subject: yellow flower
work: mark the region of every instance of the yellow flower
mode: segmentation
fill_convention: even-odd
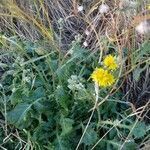
[[[104,61],[104,65],[110,70],[116,70],[118,67],[117,62],[116,64],[115,58],[111,55],[109,55],[105,57]]]
[[[148,4],[147,7],[148,10],[150,10],[150,4]]]
[[[109,70],[105,70],[102,68],[96,68],[91,75],[91,77],[93,81],[98,83],[99,86],[103,87],[107,87],[112,85],[115,81],[114,76],[107,71]]]

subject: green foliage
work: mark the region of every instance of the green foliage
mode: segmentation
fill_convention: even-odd
[[[73,127],[72,125],[74,124],[74,120],[68,118],[64,118],[63,115],[60,120],[60,123],[62,130],[61,136],[64,136],[68,134],[72,131]]]
[[[97,52],[89,54],[87,49],[81,48],[80,44],[74,41],[68,54],[59,53],[54,50],[50,51],[42,51],[40,46],[39,48],[36,42],[35,44],[27,42],[22,43],[25,52],[14,52],[12,56],[13,63],[7,66],[5,72],[1,78],[2,88],[1,89],[1,99],[0,104],[2,116],[7,118],[7,124],[12,127],[6,132],[11,133],[16,129],[21,133],[21,138],[29,144],[27,146],[29,150],[32,147],[38,150],[73,150],[75,149],[84,130],[91,113],[90,109],[94,107],[95,97],[94,85],[89,79],[91,73],[96,66],[99,58]],[[143,122],[138,123],[132,131],[132,125],[136,122],[136,117],[132,117],[128,118],[126,110],[131,113],[129,106],[124,102],[123,104],[120,100],[121,91],[117,91],[114,95],[110,95],[108,100],[99,106],[94,113],[93,117],[81,142],[80,149],[91,149],[97,141],[103,137],[103,138],[97,145],[96,149],[112,149],[116,150],[125,142],[121,139],[125,139],[131,131],[131,138],[130,142],[126,142],[124,146],[125,150],[131,149],[132,150],[136,149],[137,144],[134,139],[140,139],[147,135],[147,127]],[[108,94],[109,89],[100,89],[100,94],[99,101],[102,101]],[[13,139],[13,143],[4,145],[7,149],[15,149],[17,141]],[[5,110],[4,105],[6,103],[7,115],[5,116]],[[4,132],[0,130],[0,134],[4,137]],[[8,101],[4,103],[4,97]],[[3,141],[0,137],[1,144]],[[113,129],[109,131],[110,127]]]
[[[89,146],[94,144],[94,142],[95,144],[98,138],[97,132],[91,127],[89,127],[86,132],[82,142],[86,145],[90,145]]]
[[[145,133],[146,135],[146,130],[147,130],[146,126],[144,122],[138,122],[134,128],[132,132],[133,136],[136,138],[140,138],[144,137]]]
[[[31,108],[31,105],[26,103],[21,103],[19,104],[11,111],[7,113],[7,118],[9,122],[19,128],[21,128],[21,129],[26,127],[27,123],[29,123],[29,120],[27,120],[27,116],[29,115],[29,112]],[[25,127],[23,126],[24,124],[25,126]]]

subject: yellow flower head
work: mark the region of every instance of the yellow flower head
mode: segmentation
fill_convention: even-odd
[[[112,85],[115,81],[114,76],[107,71],[109,70],[105,70],[102,68],[96,68],[91,75],[91,77],[93,81],[98,83],[99,86],[103,87],[107,87]]]
[[[104,65],[110,70],[116,70],[118,67],[117,62],[116,64],[115,58],[111,55],[109,55],[105,57],[104,61]]]
[[[148,10],[150,10],[150,4],[148,4],[147,7]]]

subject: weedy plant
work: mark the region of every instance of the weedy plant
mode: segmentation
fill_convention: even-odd
[[[11,48],[16,50],[7,54],[8,59],[11,59],[11,63],[6,63],[4,69],[5,71],[1,78],[1,100],[0,104],[2,116],[5,121],[0,123],[2,124],[1,132],[3,139],[1,139],[1,147],[9,149],[43,149],[70,150],[82,148],[83,149],[136,149],[140,144],[143,138],[144,137],[148,136],[149,128],[145,123],[140,121],[137,117],[137,112],[133,113],[131,107],[131,103],[125,101],[121,91],[115,89],[122,83],[117,79],[120,73],[119,68],[119,64],[116,58],[111,55],[104,57],[102,63],[98,64],[99,57],[98,52],[94,53],[89,53],[89,50],[81,47],[78,40],[73,42],[67,54],[59,54],[56,49],[42,50],[39,43],[21,42],[17,40],[13,42],[5,37],[5,40],[11,41]],[[7,48],[7,45],[2,44],[1,47],[3,49]],[[4,56],[2,54],[1,56],[2,61]]]
[[[149,106],[149,46],[149,27],[148,23],[149,15],[146,15],[150,8],[146,1],[131,1],[127,0],[97,1],[80,1],[80,2],[68,0],[47,1],[37,0],[32,1],[10,0],[0,1],[0,19],[2,23],[0,27],[0,88],[0,148],[11,150],[77,150],[81,149],[86,150],[130,150],[143,149],[148,147],[150,127],[148,120]],[[139,15],[141,10],[145,10],[144,16]],[[143,25],[147,26],[143,31]]]

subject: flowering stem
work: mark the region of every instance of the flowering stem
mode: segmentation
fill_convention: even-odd
[[[75,150],[78,150],[79,147],[86,132],[90,123],[93,116],[94,112],[97,107],[97,105],[99,96],[98,92],[99,94],[99,88],[98,83],[95,82],[95,88],[96,98],[95,102],[94,107],[91,114],[87,124],[81,137]]]

